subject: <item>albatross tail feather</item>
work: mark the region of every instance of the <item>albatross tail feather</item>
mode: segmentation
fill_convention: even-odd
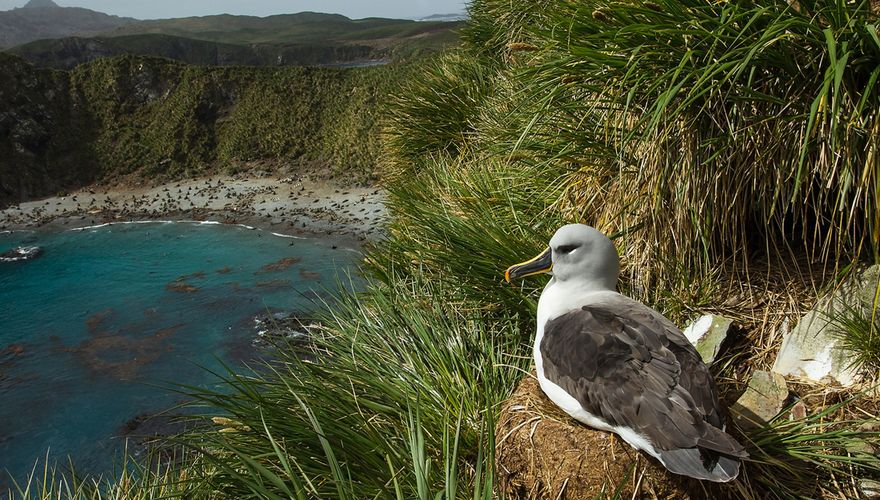
[[[698,479],[716,482],[727,482],[736,478],[739,472],[740,460],[738,459],[695,448],[686,448],[688,449],[664,450],[659,451],[659,460],[667,469],[674,473],[684,475]]]

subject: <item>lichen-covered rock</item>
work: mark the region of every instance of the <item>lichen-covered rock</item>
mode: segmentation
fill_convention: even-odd
[[[723,316],[708,314],[710,315],[703,315],[683,330],[683,333],[694,346],[700,355],[704,363],[709,364],[714,361],[719,351],[722,344],[726,338],[733,320]]]
[[[635,450],[619,438],[609,433],[592,429],[571,419],[546,398],[533,375],[522,380],[511,397],[504,404],[496,429],[496,470],[499,488],[508,499],[588,499],[603,494],[612,499],[617,492],[624,498],[725,498],[730,491],[725,486],[702,482],[669,473],[659,462]]]
[[[869,479],[863,479],[858,482],[858,488],[863,497],[869,499],[876,499],[880,498],[880,481]]]
[[[789,392],[784,377],[778,374],[765,371],[755,371],[752,375],[745,392],[730,409],[733,416],[740,428],[747,429],[760,427],[766,424],[784,408]]]
[[[785,335],[772,371],[787,377],[793,377],[808,383],[837,384],[850,388],[859,382],[860,375],[852,365],[851,354],[840,348],[838,338],[829,326],[830,318],[839,313],[848,305],[869,304],[873,301],[878,285],[880,274],[880,265],[874,265],[859,275],[850,280],[835,291],[821,298],[813,310],[806,313],[789,333]]]

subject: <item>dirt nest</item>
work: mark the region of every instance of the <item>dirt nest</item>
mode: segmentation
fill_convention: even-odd
[[[496,467],[499,488],[508,498],[523,499],[585,499],[604,495],[611,498],[618,494],[625,498],[658,498],[662,499],[701,498],[726,498],[731,491],[715,485],[671,474],[657,461],[635,450],[613,434],[592,429],[573,420],[556,407],[542,392],[533,374],[521,381],[511,397],[504,403],[496,430]]]

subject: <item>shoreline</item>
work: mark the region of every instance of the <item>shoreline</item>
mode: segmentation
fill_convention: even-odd
[[[0,210],[0,231],[76,229],[103,224],[145,221],[202,222],[242,225],[271,232],[281,236],[310,237],[333,237],[346,245],[359,250],[364,242],[381,238],[386,217],[384,193],[378,187],[351,187],[328,181],[301,177],[211,176],[172,182],[145,188],[116,187],[96,185],[83,188],[65,195],[29,201]]]

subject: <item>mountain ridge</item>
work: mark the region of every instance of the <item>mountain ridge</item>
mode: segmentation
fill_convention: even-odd
[[[60,6],[56,4],[53,0],[31,0],[21,8],[27,9],[34,8],[59,8]]]
[[[223,14],[208,16],[130,22],[86,37],[76,35],[43,40],[37,40],[5,49],[39,66],[66,69],[102,57],[126,54],[152,55],[200,65],[246,65],[269,66],[354,64],[380,60],[402,60],[442,49],[457,42],[455,30],[463,23],[431,22],[382,18],[351,19],[341,15],[309,12],[261,17]]]
[[[6,48],[45,38],[60,38],[75,35],[95,34],[137,21],[132,18],[119,17],[79,7],[62,7],[49,0],[32,0],[23,7],[0,12],[0,48]]]

